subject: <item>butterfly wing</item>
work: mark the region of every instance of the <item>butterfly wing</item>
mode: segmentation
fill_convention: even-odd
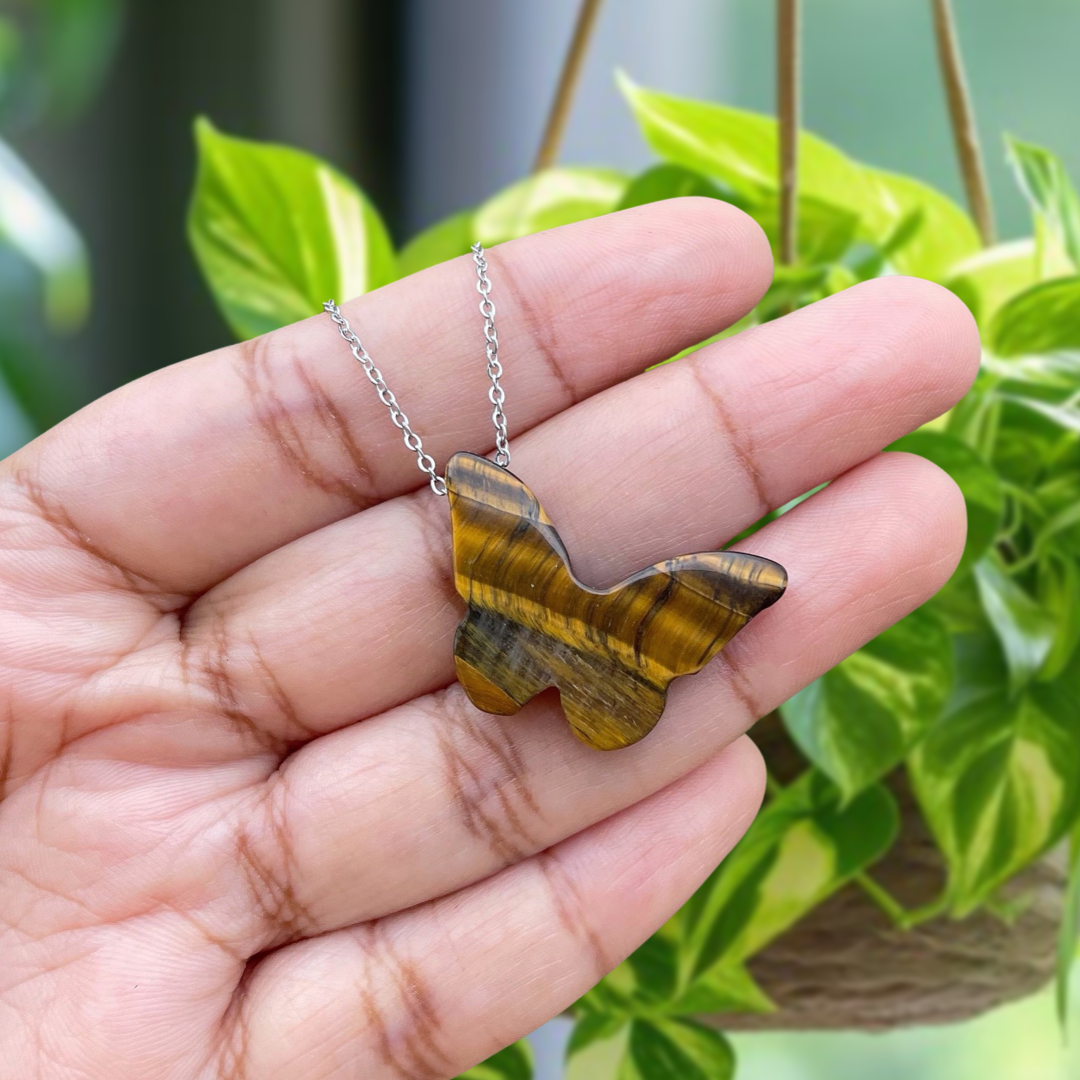
[[[499,715],[512,715],[541,690],[554,684],[546,627],[553,621],[543,605],[547,596],[566,592],[573,584],[564,548],[552,524],[528,488],[509,472],[474,454],[455,454],[447,465],[446,480],[451,511],[455,586],[468,608],[455,636],[455,663],[459,681],[476,707]]]
[[[657,676],[670,672],[670,678],[699,671],[754,616],[777,601],[786,589],[787,575],[783,567],[768,559],[733,551],[685,555],[661,563],[649,569],[669,583],[661,591],[665,603],[654,605],[641,620],[638,630],[637,649],[644,663],[655,667]]]
[[[604,593],[602,604],[593,603],[587,618],[593,631],[578,650],[576,676],[559,682],[564,710],[577,735],[599,749],[615,749],[633,744],[651,731],[664,710],[668,687],[675,677],[699,671],[754,615],[780,598],[786,586],[786,572],[775,562],[736,552],[713,552],[683,556],[649,567]]]

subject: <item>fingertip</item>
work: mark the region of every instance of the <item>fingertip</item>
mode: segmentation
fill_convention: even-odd
[[[926,563],[927,586],[934,594],[949,580],[963,556],[967,535],[967,512],[963,492],[953,478],[936,464],[917,454],[895,451],[881,455],[881,468],[892,472],[892,487],[907,517],[912,534],[938,554],[936,558]]]
[[[761,300],[773,280],[774,264],[770,243],[760,224],[741,209],[723,200],[704,196],[682,196],[654,205],[661,206],[669,221],[668,227],[684,232],[692,245],[688,244],[702,279],[728,295],[733,309],[748,313]]]
[[[911,352],[915,362],[911,367],[912,375],[919,379],[933,398],[938,415],[950,408],[966,394],[978,373],[981,360],[981,341],[977,325],[968,307],[950,290],[932,281],[912,276],[892,275],[862,282],[839,295],[851,296],[871,306],[875,318],[901,329],[912,346]]]
[[[750,826],[760,810],[766,792],[767,778],[767,767],[762,753],[750,736],[742,734],[718,756],[724,770],[719,782],[730,786],[736,793],[732,801],[731,812],[727,818],[728,849],[734,846]]]
[[[773,277],[773,259],[769,242],[761,226],[741,209],[720,199],[703,196],[682,196],[630,208],[608,215],[611,223],[635,238],[641,264],[648,264],[654,275],[662,262],[664,278],[694,305],[693,320],[712,327],[706,337],[733,323],[753,309],[768,289]]]
[[[963,552],[967,518],[962,495],[951,478],[931,462],[912,454],[889,451],[860,464],[750,538],[741,549],[776,560],[787,567],[792,585],[779,603],[762,614],[725,649],[724,655],[746,684],[761,688],[754,705],[762,714],[927,601],[951,578]],[[778,668],[775,656],[785,657]]]

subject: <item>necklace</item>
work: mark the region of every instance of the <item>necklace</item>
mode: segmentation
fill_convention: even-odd
[[[455,634],[454,655],[458,680],[475,706],[488,713],[512,716],[543,689],[557,687],[568,723],[579,738],[599,750],[617,749],[637,742],[652,730],[664,710],[669,684],[678,676],[699,671],[755,615],[778,600],[788,583],[785,568],[765,558],[727,550],[679,556],[645,568],[607,590],[592,589],[577,580],[556,529],[528,487],[508,470],[510,455],[491,285],[483,246],[472,246],[483,322],[496,450],[492,460],[466,452],[453,454],[442,477],[365,348],[333,300],[323,305],[373,385],[434,493],[449,498],[455,584],[467,608]]]

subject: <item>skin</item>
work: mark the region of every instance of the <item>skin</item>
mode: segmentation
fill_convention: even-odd
[[[940,287],[905,277],[872,281],[649,373],[645,368],[737,321],[765,291],[772,271],[768,244],[752,220],[719,201],[688,199],[647,206],[505,244],[490,251],[514,462],[558,526],[581,579],[602,587],[671,554],[716,548],[771,509],[828,479],[836,482],[739,546],[785,564],[791,588],[700,674],[676,681],[658,730],[634,748],[602,755],[573,739],[550,693],[510,720],[476,712],[453,682],[451,638],[462,609],[450,579],[448,519],[326,315],[153,373],[86,408],[0,465],[0,1075],[4,1078],[358,1080],[452,1077],[562,1011],[670,917],[739,839],[761,803],[765,766],[745,733],[755,720],[932,595],[949,578],[964,545],[964,504],[952,481],[925,460],[881,449],[949,408],[967,390],[979,362],[978,334],[965,307]],[[492,441],[471,262],[456,259],[342,306],[439,463],[458,448],[486,453]]]

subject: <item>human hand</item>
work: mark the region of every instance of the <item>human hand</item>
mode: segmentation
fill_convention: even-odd
[[[767,243],[751,219],[720,201],[691,199],[655,204],[510,243],[490,251],[515,465],[558,526],[581,580],[603,586],[668,555],[718,548],[765,513],[834,476],[835,482],[738,546],[785,565],[790,589],[700,674],[675,681],[660,726],[638,746],[604,755],[575,740],[550,693],[510,719],[476,712],[453,683],[451,638],[462,609],[451,580],[447,504],[431,492],[326,315],[157,372],[91,405],[8,460],[0,473],[0,1077],[16,1080],[332,1080],[451,1077],[563,1010],[671,916],[730,849],[758,809],[765,769],[744,733],[754,720],[931,596],[949,577],[964,544],[963,500],[949,478],[921,458],[878,451],[955,403],[974,377],[980,349],[971,316],[949,292],[916,279],[880,278],[646,374],[643,369],[737,321],[766,289],[772,268]],[[456,449],[487,450],[490,422],[471,263],[443,264],[343,306],[440,466]]]

